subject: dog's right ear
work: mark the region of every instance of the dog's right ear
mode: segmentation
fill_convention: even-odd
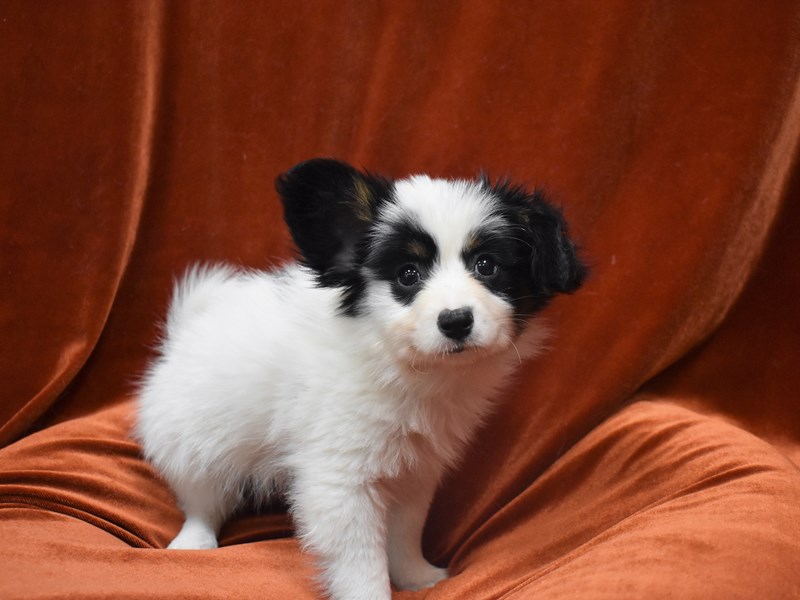
[[[370,226],[374,221],[379,203],[388,196],[391,185],[387,180],[361,172],[346,163],[332,159],[318,158],[300,163],[279,176],[276,181],[276,188],[281,197],[284,209],[284,217],[305,264],[317,272],[320,283],[326,287],[349,286],[358,261],[358,251]]]

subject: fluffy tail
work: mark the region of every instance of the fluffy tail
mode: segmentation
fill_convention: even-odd
[[[167,314],[166,327],[168,332],[180,329],[182,323],[186,318],[204,311],[209,304],[215,293],[223,284],[237,276],[237,272],[233,267],[221,265],[193,265],[180,280],[176,283],[170,307]]]

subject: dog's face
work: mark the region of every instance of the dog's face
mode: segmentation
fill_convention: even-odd
[[[493,184],[487,181],[452,181],[419,176],[393,181],[363,173],[339,161],[316,159],[298,165],[277,179],[277,188],[283,200],[286,221],[308,267],[316,271],[321,286],[342,288],[342,312],[354,318],[368,318],[383,331],[387,345],[398,357],[411,363],[462,362],[461,355],[494,353],[509,346],[530,318],[557,293],[570,293],[580,286],[586,273],[569,238],[562,215],[539,195],[505,183]]]

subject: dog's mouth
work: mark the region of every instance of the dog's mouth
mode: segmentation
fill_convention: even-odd
[[[429,373],[431,368],[438,368],[449,369],[454,368],[459,369],[474,364],[481,359],[490,357],[495,349],[472,343],[458,342],[453,342],[432,352],[416,351],[410,356],[412,369],[420,373]]]
[[[440,356],[446,360],[449,358],[455,359],[460,356],[470,356],[476,352],[480,352],[488,350],[484,346],[465,340],[461,341],[454,341],[449,344],[441,351]]]
[[[464,343],[459,342],[454,344],[445,351],[445,355],[458,354],[463,352],[468,346]]]

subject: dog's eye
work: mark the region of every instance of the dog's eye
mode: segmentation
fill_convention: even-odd
[[[498,267],[496,261],[490,255],[480,255],[475,263],[474,270],[480,276],[485,278],[490,277],[496,274]]]
[[[421,276],[418,270],[414,265],[408,264],[400,268],[397,277],[397,281],[402,285],[408,287],[416,285],[421,280]]]

